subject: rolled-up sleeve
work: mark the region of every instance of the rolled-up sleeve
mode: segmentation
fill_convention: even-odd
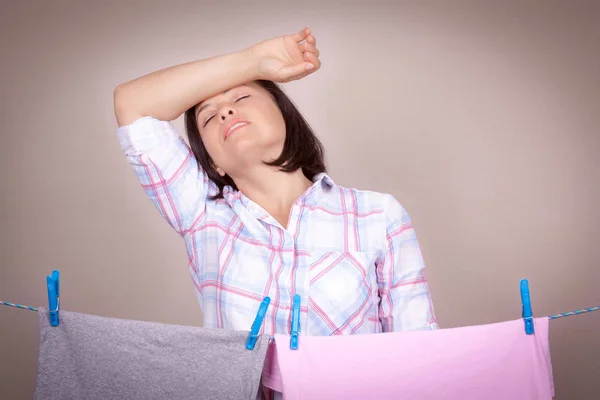
[[[207,176],[199,166],[189,146],[176,131],[170,122],[159,120],[153,117],[143,117],[130,124],[117,129],[118,139],[122,150],[147,196],[158,210],[163,218],[181,235],[185,234],[190,228],[198,217],[204,212],[209,182]]]
[[[384,201],[384,210],[386,221],[385,239],[376,264],[380,299],[379,311],[383,332],[438,329],[428,285],[423,272],[425,267],[419,243],[409,215],[404,208],[393,196],[386,194]]]

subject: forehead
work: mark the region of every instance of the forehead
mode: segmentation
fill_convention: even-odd
[[[249,88],[250,89],[257,89],[257,84],[253,82],[250,82],[250,83],[239,85],[226,90],[223,92],[219,94],[212,97],[206,99],[196,105],[196,113],[198,113],[203,109],[210,105],[212,101],[218,97],[228,93],[229,92],[236,91],[239,89]]]

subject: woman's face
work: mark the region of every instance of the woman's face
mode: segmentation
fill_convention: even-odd
[[[235,87],[220,94],[205,100],[196,106],[195,112],[201,139],[217,170],[222,175],[239,176],[244,170],[274,159],[280,155],[283,148],[286,130],[283,117],[277,105],[268,92],[256,83],[254,82]]]

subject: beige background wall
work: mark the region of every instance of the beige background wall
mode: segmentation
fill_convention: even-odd
[[[364,2],[320,1],[309,2],[97,1],[3,1],[0,6],[1,95],[0,172],[0,300],[47,307],[45,277],[54,267],[62,272],[62,307],[69,310],[115,317],[198,325],[202,317],[189,279],[184,245],[147,201],[117,145],[112,104],[113,90],[118,84],[159,68],[246,47],[258,41],[310,26],[317,38],[323,66],[314,76],[283,86],[325,143],[332,177],[342,185],[394,193],[412,215],[428,266],[427,273],[440,325],[446,328],[520,318],[519,279],[529,277],[535,317],[600,304],[600,3],[591,1]],[[558,399],[592,399],[600,390],[600,312],[551,321],[551,346]],[[38,338],[36,313],[0,306],[0,399],[30,399],[35,378]]]

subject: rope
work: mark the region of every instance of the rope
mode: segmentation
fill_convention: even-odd
[[[600,306],[596,306],[598,307],[594,307],[577,310],[572,311],[555,315],[549,316],[549,319],[554,319],[568,316],[580,314],[588,312],[600,310]]]
[[[595,307],[581,309],[550,316],[547,318],[551,319],[555,319],[568,316],[576,315],[589,312],[596,311],[600,310],[600,305]],[[38,309],[36,308],[23,305],[0,301],[1,306],[2,305],[14,307],[21,309],[25,309],[33,311],[38,311]]]
[[[33,311],[38,311],[38,309],[33,307],[26,306],[18,304],[11,303],[2,301],[0,301],[0,304],[7,306],[10,306],[15,307],[21,309],[25,309]]]

